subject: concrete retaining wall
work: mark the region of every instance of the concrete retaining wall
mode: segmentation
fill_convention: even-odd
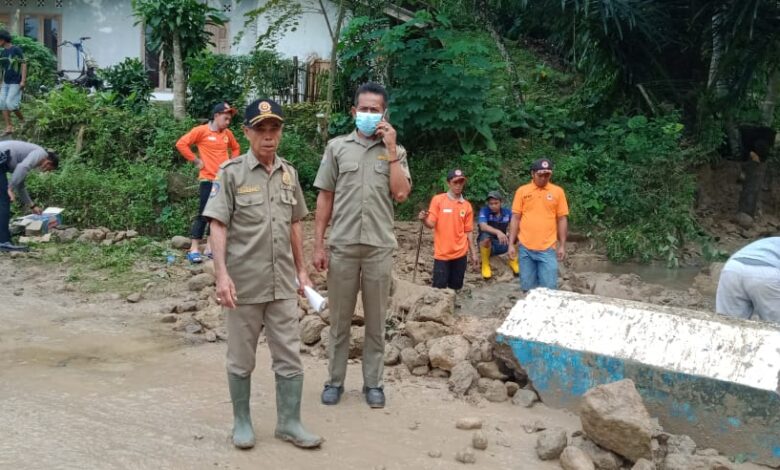
[[[733,319],[694,311],[538,288],[518,302],[497,332],[497,340],[510,346],[516,359],[525,369],[544,402],[550,406],[576,410],[581,395],[593,386],[626,378],[634,380],[650,412],[668,432],[690,435],[701,447],[713,447],[725,454],[774,466],[780,466],[780,326]]]

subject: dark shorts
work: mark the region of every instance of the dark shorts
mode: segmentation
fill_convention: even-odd
[[[199,188],[199,205],[198,214],[193,223],[191,231],[191,238],[197,240],[203,239],[208,225],[208,220],[202,216],[202,214],[208,201],[212,187],[212,181],[200,181]]]
[[[463,257],[451,260],[434,260],[432,287],[437,288],[448,288],[458,290],[463,287],[463,282],[467,266],[467,255]]]
[[[492,239],[491,240],[491,255],[498,255],[505,254],[508,250],[508,244],[506,245],[500,244],[496,235],[490,233],[484,232],[479,232],[477,243],[481,245],[482,241],[488,238]]]

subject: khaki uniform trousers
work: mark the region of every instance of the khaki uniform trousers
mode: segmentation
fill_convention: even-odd
[[[272,359],[272,368],[275,373],[286,378],[302,375],[303,370],[300,354],[299,322],[296,299],[286,299],[257,304],[240,305],[233,309],[225,309],[228,335],[227,362],[227,369],[229,373],[247,378],[254,371],[256,360],[256,351],[260,332],[265,326],[265,332]]]
[[[392,279],[392,259],[393,248],[355,244],[340,246],[330,246],[330,252],[328,274],[328,295],[330,310],[330,333],[328,350],[329,364],[329,385],[338,387],[344,384],[346,373],[349,350],[351,321],[356,306],[358,290],[362,291],[362,299],[364,312],[365,334],[362,362],[364,387],[374,388],[383,386],[385,320]]]

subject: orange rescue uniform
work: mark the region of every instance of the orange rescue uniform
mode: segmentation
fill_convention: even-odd
[[[448,261],[466,256],[469,248],[467,234],[473,231],[473,213],[471,204],[461,197],[455,201],[446,192],[433,197],[430,203],[428,219],[434,223],[434,259]]]
[[[528,250],[543,251],[553,247],[558,242],[557,229],[557,218],[569,215],[568,205],[565,194],[562,188],[551,183],[540,188],[535,183],[531,182],[518,188],[515,194],[512,206],[512,213],[521,216],[519,228],[519,243]]]
[[[203,165],[199,172],[199,180],[214,181],[220,165],[227,160],[240,154],[240,148],[238,143],[230,129],[219,132],[211,130],[208,124],[195,127],[177,141],[176,148],[184,158],[190,161],[194,161],[196,156],[191,149],[193,145],[197,146],[198,152]]]

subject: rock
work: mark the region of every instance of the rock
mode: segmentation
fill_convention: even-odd
[[[631,470],[656,470],[656,465],[652,462],[646,459],[642,458],[637,461],[631,468]]]
[[[196,275],[204,273],[204,268],[202,263],[200,264],[195,264],[191,265],[187,268],[191,275]]]
[[[206,286],[198,295],[198,299],[201,300],[206,300],[210,298],[211,297],[216,297],[216,293],[215,286]]]
[[[384,361],[384,366],[392,366],[398,364],[400,361],[400,351],[396,347],[391,344],[385,344]]]
[[[537,394],[532,390],[524,389],[520,389],[512,396],[512,403],[515,405],[521,406],[529,408],[538,400]]]
[[[308,346],[314,344],[320,340],[322,330],[327,326],[323,320],[318,315],[307,315],[300,321],[300,333],[301,341]]]
[[[500,371],[498,363],[495,361],[491,361],[489,362],[482,362],[477,365],[477,370],[480,376],[491,379],[505,380],[509,377],[505,374]]]
[[[733,218],[733,221],[742,228],[747,230],[752,228],[754,225],[754,218],[747,214],[742,212],[738,212]]]
[[[687,455],[683,454],[668,454],[663,462],[663,470],[729,470],[733,469],[732,464],[725,457],[715,456]]]
[[[595,465],[588,455],[578,447],[568,446],[563,451],[560,456],[560,464],[563,470],[595,470]]]
[[[191,245],[191,241],[189,238],[182,236],[173,236],[170,241],[171,247],[177,249],[188,249]]]
[[[108,247],[108,246],[112,246],[114,242],[113,241],[109,239],[105,239],[100,242],[100,245]]]
[[[223,326],[219,326],[221,327],[218,327],[213,330],[215,333],[218,339],[222,341],[227,341],[228,337],[227,329]]]
[[[432,289],[420,297],[416,301],[409,311],[408,320],[415,321],[431,321],[448,326],[454,325],[455,319],[452,314],[454,311],[454,301],[455,297],[454,292],[447,290]]]
[[[320,337],[320,344],[327,350],[329,346],[330,338],[330,326],[326,326],[321,332]]]
[[[203,268],[203,272],[206,273],[213,275],[211,276],[216,276],[215,273],[214,261],[209,259],[207,259],[201,264]]]
[[[416,344],[432,339],[449,335],[454,333],[453,329],[435,322],[429,321],[422,322],[408,321],[405,325],[406,333],[413,341]]]
[[[210,330],[206,332],[205,337],[206,341],[211,342],[216,342],[217,340],[217,334],[212,330]]]
[[[486,399],[491,402],[505,402],[508,398],[506,387],[502,381],[498,380],[484,379],[489,381],[484,392],[483,393]]]
[[[607,450],[603,449],[590,440],[583,436],[579,436],[572,439],[571,445],[573,445],[579,448],[587,454],[593,462],[596,468],[600,470],[621,470],[623,463],[623,459],[616,454]]]
[[[415,344],[413,340],[409,337],[405,335],[399,334],[390,340],[390,344],[395,347],[400,351],[408,347],[414,348]]]
[[[567,435],[565,430],[558,428],[552,428],[540,432],[537,441],[535,449],[538,456],[541,460],[552,460],[558,458],[567,445]]]
[[[364,327],[356,326],[352,326],[350,332],[349,358],[354,359],[358,358],[362,356],[364,342],[365,340],[365,332]]]
[[[481,450],[486,450],[488,446],[488,440],[487,438],[482,430],[478,430],[473,434],[472,441],[472,445],[474,449]]]
[[[402,363],[411,371],[415,368],[428,365],[428,359],[427,355],[423,355],[418,352],[415,348],[406,348],[400,352],[400,358]]]
[[[435,339],[431,341],[428,352],[429,359],[432,366],[438,368],[450,371],[457,364],[467,359],[468,354],[470,350],[470,343],[466,339],[459,335],[452,335]]]
[[[57,236],[60,242],[70,242],[74,240],[79,237],[79,230],[75,228],[71,227],[57,232]]]
[[[199,300],[197,301],[196,302],[196,311],[204,310],[208,308],[210,304],[208,300]]]
[[[188,334],[196,334],[200,333],[204,330],[203,329],[202,325],[196,321],[192,321],[184,325],[184,331]]]
[[[472,449],[468,448],[461,451],[457,452],[455,457],[456,461],[466,464],[472,464],[476,463],[476,456]]]
[[[214,285],[215,281],[215,277],[210,274],[206,273],[202,273],[194,276],[187,282],[188,289],[191,291],[196,292],[203,290],[205,287],[209,286]]]
[[[430,373],[431,377],[438,378],[448,379],[451,373],[447,371],[442,369],[437,368],[433,368]]]
[[[510,397],[514,397],[514,396],[520,388],[518,384],[510,381],[505,383],[505,386],[507,391],[507,395]]]
[[[669,454],[678,454],[693,455],[696,450],[696,444],[693,439],[686,435],[669,435],[666,442],[667,452]]]
[[[105,239],[106,233],[101,230],[95,229],[85,229],[78,238],[79,241],[86,242],[97,242]]]
[[[464,430],[474,430],[481,429],[483,425],[483,420],[479,418],[473,417],[465,417],[457,420],[455,425],[457,429]]]
[[[415,376],[424,376],[428,374],[430,370],[429,366],[427,365],[423,365],[425,366],[418,366],[411,370],[411,374]]]
[[[479,377],[479,375],[474,367],[467,361],[463,361],[454,367],[448,380],[448,385],[450,390],[460,396],[464,395]]]
[[[142,298],[142,295],[139,293],[130,293],[126,298],[127,302],[131,303],[135,303],[139,302]]]
[[[428,452],[428,456],[432,458],[439,458],[442,456],[442,452],[439,450],[431,450]]]
[[[192,312],[197,311],[197,301],[186,301],[179,304],[175,306],[175,312],[178,313]]]
[[[580,417],[583,429],[587,436],[597,444],[633,461],[643,458],[652,459],[652,449],[651,442],[654,434],[658,433],[658,426],[650,417],[632,380],[625,379],[619,381],[595,387],[589,390],[583,395],[580,407]]]
[[[174,323],[178,320],[178,316],[174,314],[166,314],[161,317],[160,321],[163,323]]]
[[[127,230],[125,233],[125,237],[128,239],[132,239],[138,237],[139,233],[137,231],[133,230]]]

